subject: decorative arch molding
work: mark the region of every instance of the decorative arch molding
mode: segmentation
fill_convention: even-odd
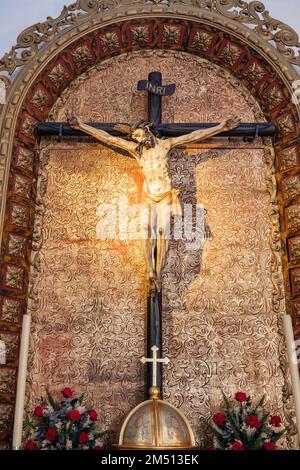
[[[191,0],[157,1],[79,0],[75,3],[64,8],[60,16],[32,26],[19,35],[16,46],[0,60],[0,80],[4,81],[7,92],[6,103],[0,111],[0,190],[2,198],[0,220],[2,241],[1,254],[1,270],[0,335],[6,336],[12,346],[7,367],[1,369],[8,385],[0,393],[0,401],[4,404],[6,416],[10,417],[5,425],[6,430],[0,438],[4,441],[10,441],[15,394],[19,344],[22,316],[26,311],[33,225],[36,201],[36,183],[38,170],[37,143],[34,127],[37,122],[47,120],[56,101],[73,80],[101,61],[128,52],[149,49],[171,49],[203,57],[221,66],[242,81],[259,103],[267,120],[277,122],[279,131],[275,144],[282,241],[282,249],[287,305],[287,311],[293,315],[296,337],[300,337],[300,158],[299,154],[300,106],[292,102],[293,82],[300,79],[295,67],[300,65],[299,38],[289,26],[270,17],[261,2],[246,2],[239,0]]]

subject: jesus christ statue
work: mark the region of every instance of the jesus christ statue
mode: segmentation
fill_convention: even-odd
[[[151,123],[143,122],[132,128],[118,124],[115,129],[127,134],[129,139],[113,136],[106,132],[83,123],[78,117],[70,116],[68,122],[72,128],[80,130],[104,143],[128,151],[137,161],[144,178],[142,204],[148,209],[142,225],[144,252],[147,268],[148,283],[151,289],[160,290],[162,269],[165,263],[169,245],[168,234],[169,220],[165,217],[166,211],[170,211],[172,216],[182,215],[182,210],[179,198],[179,190],[172,188],[168,167],[168,155],[173,148],[189,143],[202,141],[218,134],[236,128],[240,123],[240,119],[236,117],[225,120],[218,125],[204,130],[199,130],[177,137],[164,139],[159,137]],[[127,132],[123,130],[127,127]]]

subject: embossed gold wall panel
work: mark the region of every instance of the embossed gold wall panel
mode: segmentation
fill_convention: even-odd
[[[207,241],[201,251],[189,252],[183,241],[173,242],[164,275],[164,352],[171,358],[171,364],[164,369],[165,396],[188,416],[199,442],[206,444],[203,422],[220,403],[222,388],[227,394],[243,388],[257,397],[266,391],[269,409],[283,413],[283,374],[280,368],[283,340],[279,332],[278,317],[284,310],[281,274],[276,244],[272,240],[277,221],[276,207],[271,200],[272,187],[270,162],[265,159],[264,150],[200,150],[195,147],[184,154],[180,149],[170,156],[170,169],[173,185],[181,190],[183,202],[204,204],[208,211],[207,222],[213,234],[213,241]],[[33,270],[31,283],[35,293],[29,307],[33,314],[33,326],[29,394],[31,407],[46,385],[53,391],[69,385],[84,393],[99,412],[102,422],[116,432],[127,412],[143,398],[143,369],[138,359],[144,354],[145,282],[142,253],[136,241],[100,241],[96,239],[97,208],[100,203],[114,203],[121,196],[127,196],[131,205],[139,201],[142,182],[136,162],[97,144],[81,143],[57,144],[49,152],[49,162],[40,177],[48,178],[47,190],[42,195],[41,211],[36,220],[36,232],[41,222],[43,243],[39,253],[39,271]],[[61,122],[69,109],[87,121],[122,121],[145,115],[147,99],[145,94],[136,95],[136,82],[153,70],[161,70],[165,83],[176,82],[176,95],[164,99],[164,122],[217,122],[230,115],[237,114],[245,121],[264,120],[257,106],[234,78],[212,64],[180,53],[153,52],[119,57],[97,66],[95,70],[82,75],[57,104],[51,116]]]

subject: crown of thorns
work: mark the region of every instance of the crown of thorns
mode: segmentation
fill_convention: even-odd
[[[131,136],[134,131],[138,129],[142,129],[147,128],[152,131],[155,132],[154,126],[152,122],[144,121],[138,121],[132,125],[126,124],[116,124],[113,129],[114,130],[121,133],[126,135]]]

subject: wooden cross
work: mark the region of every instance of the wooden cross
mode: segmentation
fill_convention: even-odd
[[[140,361],[144,364],[148,363],[152,364],[152,386],[157,388],[158,384],[158,364],[168,364],[170,361],[170,359],[166,357],[167,358],[161,359],[163,358],[158,358],[157,354],[159,349],[156,345],[151,348],[153,355],[152,353],[152,358],[148,358],[144,357]]]
[[[162,97],[172,95],[175,90],[175,85],[162,85],[162,76],[160,72],[150,72],[148,80],[142,80],[138,82],[138,89],[148,91],[148,121],[152,123],[157,133],[162,137],[177,137],[197,130],[210,128],[216,126],[215,122],[211,124],[205,123],[162,124]],[[147,354],[150,358],[151,352],[155,346],[156,363],[155,361],[155,384],[162,390],[162,369],[161,365],[163,361],[160,356],[162,349],[162,291],[157,289],[148,293],[147,306]],[[277,132],[277,126],[273,123],[244,123],[235,128],[217,135],[221,137],[240,137],[253,139],[257,137],[271,137],[275,136]],[[83,131],[74,128],[65,123],[38,123],[36,127],[38,135],[42,137],[53,136],[64,137],[75,136],[82,137],[86,135]],[[115,127],[117,123],[90,123],[94,128],[103,130],[113,135],[123,135]],[[146,394],[150,387],[154,385],[154,373],[152,369],[152,360],[145,360],[148,364]]]
[[[180,123],[164,124],[161,122],[162,118],[162,97],[172,95],[175,91],[175,84],[162,86],[162,74],[159,72],[150,72],[148,80],[142,80],[138,82],[138,90],[146,90],[148,93],[148,121],[153,123],[156,131],[163,137],[176,137],[201,129],[205,129],[216,126],[216,123]],[[246,138],[265,137],[272,137],[276,135],[277,131],[277,127],[273,122],[267,123],[243,123],[234,129],[219,134],[220,137],[242,137]],[[85,136],[84,132],[72,128],[66,123],[46,122],[48,123],[37,123],[36,129],[38,136],[43,137],[51,136],[64,137],[68,137]],[[114,129],[117,123],[88,123],[97,129],[101,129],[113,135],[118,135],[122,136],[122,134]]]

